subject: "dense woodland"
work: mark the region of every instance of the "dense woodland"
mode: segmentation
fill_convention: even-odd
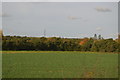
[[[104,39],[100,36],[102,35],[97,36],[96,33],[93,38],[86,38],[80,39],[72,38],[68,38],[52,37],[47,38],[45,37],[28,37],[24,36],[26,37],[16,36],[2,36],[2,50],[13,50],[17,51],[22,50],[27,50],[44,51],[85,51],[102,52],[120,52],[120,41],[119,39],[113,40],[112,38],[110,39]]]

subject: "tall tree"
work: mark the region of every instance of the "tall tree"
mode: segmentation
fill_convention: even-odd
[[[94,34],[94,39],[97,39],[97,34]]]
[[[98,38],[100,41],[102,39],[101,35],[99,35]]]

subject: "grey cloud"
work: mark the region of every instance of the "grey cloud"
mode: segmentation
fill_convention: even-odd
[[[100,12],[111,12],[111,9],[102,7],[98,7],[94,9],[97,11]]]
[[[74,20],[81,19],[81,17],[72,16],[68,16],[69,21],[70,20]]]
[[[0,13],[0,17],[8,17],[11,16],[5,13]]]
[[[97,27],[96,30],[98,31],[102,31],[102,28],[101,27]]]

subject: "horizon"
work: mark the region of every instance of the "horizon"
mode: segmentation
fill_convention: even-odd
[[[88,37],[67,37],[55,36],[32,36],[20,35],[22,36],[16,35],[5,35],[7,37],[8,36],[10,36],[15,37],[13,36],[18,37],[27,37],[40,38],[44,37],[45,38],[55,38],[53,37],[57,38],[61,38],[72,39],[82,39],[89,38],[87,39],[94,38],[94,36]],[[119,38],[115,38],[115,39],[111,37],[112,38],[106,38],[102,37],[102,36],[101,34],[101,38],[106,39],[111,39],[115,40]],[[95,34],[97,35],[97,40],[99,35]],[[4,35],[3,35],[3,36],[4,36]]]

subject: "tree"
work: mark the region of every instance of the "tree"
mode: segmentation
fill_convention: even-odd
[[[94,39],[97,39],[97,34],[94,34]]]
[[[2,39],[2,49],[5,50],[39,50],[43,51],[47,50],[52,51],[89,51],[104,52],[120,52],[120,44],[118,40],[113,40],[112,38],[110,39],[101,39],[101,35],[98,36],[99,40],[90,38],[79,39],[75,39],[61,38],[54,37],[50,38],[40,37],[29,37],[13,36],[4,36]],[[95,36],[97,36],[96,34]]]
[[[99,35],[98,38],[100,41],[102,39],[101,35]]]
[[[82,51],[90,51],[94,41],[91,37],[89,40],[88,38],[88,41],[83,45],[82,46]]]

